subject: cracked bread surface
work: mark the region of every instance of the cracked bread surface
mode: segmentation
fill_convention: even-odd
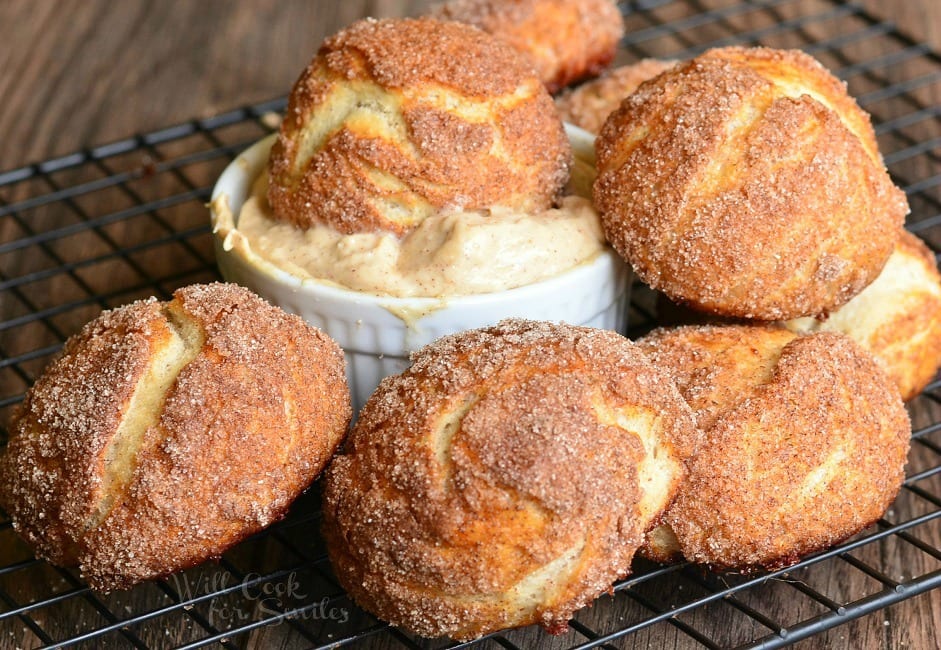
[[[59,565],[77,564],[91,586],[102,591],[122,588],[217,557],[231,545],[275,521],[320,472],[345,434],[351,410],[341,350],[327,336],[236,285],[213,284],[184,287],[166,304],[151,298],[103,313],[66,342],[62,355],[48,367],[30,390],[12,420],[10,442],[0,460],[0,503],[11,516],[15,529],[45,558]]]
[[[890,377],[898,386],[904,400],[910,400],[918,396],[936,375],[941,364],[941,277],[934,254],[922,240],[908,231],[903,231],[890,258],[877,278],[859,294],[825,319],[803,318],[783,322],[785,327],[794,332],[836,331],[848,335],[876,356],[884,365]]]
[[[590,80],[564,92],[555,98],[556,107],[563,121],[571,123],[595,134],[599,133],[608,116],[617,109],[625,98],[631,94],[643,83],[676,65],[679,61],[672,59],[645,58],[633,63],[620,66],[607,70],[596,79]]]
[[[671,498],[684,471],[681,454],[697,437],[689,410],[671,383],[624,338],[614,332],[542,322],[511,320],[490,328],[444,337],[416,354],[411,369],[384,381],[362,411],[343,454],[336,456],[325,479],[324,532],[332,564],[340,581],[358,604],[385,620],[427,637],[475,638],[499,629],[537,623],[554,632],[562,632],[574,611],[589,604],[629,570],[634,552]]]
[[[526,57],[550,92],[554,93],[577,81],[597,75],[611,63],[617,51],[618,41],[624,34],[624,21],[617,4],[611,0],[450,0],[432,8],[431,15],[439,18],[458,21],[473,25],[504,41]]]
[[[641,554],[661,562],[684,558],[724,570],[748,571],[789,566],[805,555],[840,542],[878,520],[893,501],[903,481],[911,431],[909,419],[897,389],[874,358],[846,335],[828,332],[800,336],[776,326],[718,325],[658,329],[636,343],[652,362],[672,376],[703,430],[702,447],[690,458],[689,475],[663,518],[663,525],[651,534]]]
[[[878,276],[900,234],[908,206],[904,193],[894,185],[883,164],[869,117],[847,93],[844,85],[808,54],[795,50],[729,47],[710,50],[663,73],[638,87],[607,119],[597,139],[598,176],[593,193],[609,242],[630,262],[641,279],[676,302],[715,315],[765,320],[824,315],[849,301]]]
[[[500,206],[525,212],[544,210],[559,196],[567,180],[572,159],[571,148],[549,94],[522,59],[512,48],[473,26],[424,18],[418,19],[363,19],[327,39],[292,89],[280,132],[270,154],[268,199],[275,217],[303,229],[321,223],[345,234],[383,231],[403,235],[428,216],[444,210],[479,210]]]

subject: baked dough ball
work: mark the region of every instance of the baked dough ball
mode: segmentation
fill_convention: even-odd
[[[684,471],[679,448],[697,435],[690,411],[668,379],[648,363],[628,340],[611,331],[511,319],[492,327],[444,337],[416,354],[411,369],[385,380],[363,408],[343,454],[336,457],[326,475],[323,514],[326,545],[338,579],[358,604],[382,619],[427,637],[471,639],[500,629],[537,623],[554,632],[564,631],[573,612],[589,603],[626,573],[643,536],[672,497]]]
[[[471,24],[501,39],[526,56],[549,91],[553,93],[576,81],[597,75],[609,65],[615,56],[619,40],[624,34],[623,16],[613,0],[452,0],[432,8],[431,14],[436,17]]]
[[[634,266],[641,279],[679,303],[720,315],[768,320],[825,314],[845,303],[875,279],[894,247],[908,208],[904,194],[894,186],[883,165],[867,114],[846,94],[845,86],[808,55],[801,52],[754,48],[714,49],[643,84],[607,120],[597,140],[599,174],[593,190],[609,242]]]
[[[550,96],[520,56],[507,45],[469,25],[427,19],[365,19],[327,39],[293,87],[279,135],[270,153],[268,198],[275,217],[304,228],[323,223],[345,234],[370,231],[406,232],[427,217],[443,209],[486,209],[497,205],[530,213],[549,207],[566,182],[572,153]]]
[[[239,540],[273,523],[321,471],[344,435],[352,412],[342,353],[333,341],[295,316],[290,316],[243,288],[227,283],[180,288],[169,302],[145,300],[103,313],[66,342],[63,354],[38,379],[12,419],[10,441],[0,460],[0,505],[10,514],[15,528],[43,558],[60,565],[77,564],[92,588],[107,591],[180,570],[217,556]]]
[[[897,243],[894,251],[877,279],[852,300],[823,320],[804,318],[784,322],[785,327],[795,332],[834,331],[847,334],[882,361],[889,375],[897,384],[904,400],[915,398],[933,378],[941,365],[941,280],[934,254],[920,239],[905,230]]]
[[[619,107],[624,98],[631,94],[644,82],[675,66],[678,60],[643,59],[637,62],[608,70],[598,78],[584,83],[562,94],[555,99],[556,107],[563,121],[574,124],[592,133],[598,133],[609,115]]]
[[[722,569],[746,570],[790,565],[805,554],[831,546],[875,522],[892,502],[903,480],[911,430],[907,414],[897,390],[874,359],[847,336],[830,332],[801,336],[773,326],[734,325],[730,326],[696,326],[657,330],[637,342],[653,364],[669,372],[693,410],[704,437],[702,446],[689,462],[689,476],[645,548],[645,554],[661,561],[682,557]]]

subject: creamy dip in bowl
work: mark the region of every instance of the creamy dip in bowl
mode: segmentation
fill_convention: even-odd
[[[577,196],[564,197],[559,208],[540,215],[518,215],[496,209],[486,212],[442,214],[400,240],[389,234],[341,235],[330,229],[303,231],[269,218],[264,192],[267,158],[274,136],[268,136],[238,156],[221,175],[213,191],[210,206],[217,262],[224,279],[244,285],[288,311],[298,314],[333,337],[345,351],[354,404],[358,410],[384,376],[404,370],[410,353],[443,335],[515,317],[557,321],[623,331],[630,282],[628,266],[604,243],[597,217],[587,199]],[[567,125],[576,158],[573,174],[575,188],[584,192],[591,182],[592,136]]]

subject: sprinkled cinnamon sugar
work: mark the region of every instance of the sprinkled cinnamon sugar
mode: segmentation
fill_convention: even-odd
[[[897,390],[874,359],[848,337],[830,332],[800,337],[779,328],[743,326],[695,326],[659,331],[637,343],[653,362],[668,371],[695,412],[705,435],[702,447],[692,458],[689,477],[664,517],[686,559],[724,569],[745,570],[786,566],[808,553],[828,547],[860,531],[878,519],[894,499],[903,479],[911,429],[909,420]],[[658,559],[669,559],[671,548],[658,548],[656,535],[645,553]]]
[[[30,389],[12,418],[10,442],[0,460],[0,503],[11,516],[15,528],[35,549],[38,555],[57,564],[75,564],[81,549],[77,542],[101,498],[101,475],[104,470],[103,454],[140,377],[144,374],[149,356],[170,335],[162,317],[160,304],[152,299],[137,303],[133,310],[122,309],[105,312],[67,341],[62,352]]]
[[[877,276],[891,252],[908,208],[903,193],[893,185],[872,145],[875,141],[868,118],[845,93],[845,88],[807,55],[796,51],[726,48],[712,51],[668,71],[640,87],[608,118],[597,143],[599,176],[593,191],[610,243],[631,262],[640,277],[675,300],[718,315],[769,320],[823,314],[847,302]]]
[[[662,510],[682,473],[672,440],[691,435],[691,415],[671,384],[639,354],[631,343],[613,332],[526,321],[504,321],[498,326],[445,337],[415,354],[410,370],[385,380],[364,408],[343,453],[334,460],[325,485],[324,530],[335,572],[356,601],[378,616],[423,635],[469,639],[502,628],[537,622],[553,630],[562,629],[574,610],[586,605],[628,571],[631,556],[659,511],[641,518],[637,505],[649,486],[638,479],[638,467],[655,452],[644,449],[643,434],[657,440],[659,458],[664,462],[667,487],[657,497]],[[604,417],[608,413],[633,414],[632,423],[647,422],[651,429],[635,436]]]
[[[903,231],[892,254],[877,279],[845,305],[822,320],[803,318],[784,322],[784,326],[795,332],[832,331],[845,333],[874,354],[900,389],[903,399],[910,400],[917,396],[935,376],[941,363],[941,280],[934,254],[919,238],[907,231]]]
[[[527,57],[550,92],[555,92],[576,81],[597,75],[609,65],[616,53],[618,42],[624,33],[623,19],[615,2],[607,0],[451,0],[433,8],[430,14],[436,17],[474,25],[504,41]]]
[[[182,288],[166,306],[153,300],[135,303],[104,314],[67,342],[63,356],[48,369],[29,392],[12,425],[12,438],[0,462],[0,500],[19,530],[41,555],[57,563],[78,563],[84,577],[99,591],[120,588],[200,563],[281,517],[290,503],[317,476],[344,435],[351,414],[340,348],[323,334],[236,285],[211,284]],[[126,411],[132,393],[151,389],[137,382],[172,328],[198,329],[201,346],[158,402],[161,409],[134,448],[124,449],[133,470],[129,482],[113,484],[118,493],[103,494],[101,478],[111,471],[104,453]],[[99,525],[91,517],[106,497],[114,504]]]
[[[328,39],[292,89],[281,131],[271,153],[268,198],[276,217],[304,228],[316,222],[329,225],[344,233],[386,231],[401,235],[428,216],[444,209],[484,209],[497,205],[526,211],[548,208],[565,185],[571,160],[571,150],[549,95],[515,51],[483,32],[468,25],[425,19],[362,20]]]
[[[637,62],[610,69],[596,79],[584,83],[562,94],[555,99],[556,108],[564,121],[574,124],[592,133],[598,133],[609,115],[616,110],[624,99],[638,88],[644,82],[677,65],[677,60],[643,59]]]

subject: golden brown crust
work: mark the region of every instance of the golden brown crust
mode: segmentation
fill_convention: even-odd
[[[432,9],[431,16],[471,24],[499,38],[526,56],[549,91],[553,93],[576,81],[597,75],[609,65],[615,56],[619,40],[624,34],[623,18],[615,2],[608,0],[451,0]]]
[[[109,311],[87,324],[80,333],[67,340],[61,356],[49,366],[28,392],[11,420],[9,444],[0,459],[0,502],[11,517],[15,528],[35,549],[39,555],[57,564],[67,565],[76,563],[81,551],[77,538],[93,515],[101,498],[101,476],[105,468],[104,454],[137,383],[144,374],[153,350],[171,336],[159,302],[153,299],[136,303],[134,308]]]
[[[279,135],[271,151],[269,200],[275,216],[303,228],[322,222],[344,233],[384,230],[402,235],[432,213],[445,209],[486,209],[496,204],[528,212],[548,207],[566,183],[572,152],[549,95],[514,50],[470,25],[425,19],[362,20],[326,40],[292,90]]]
[[[875,279],[892,250],[908,208],[904,194],[893,185],[881,161],[868,117],[845,92],[844,86],[806,53],[758,48],[724,48],[711,51],[656,77],[629,96],[607,121],[597,141],[599,176],[593,190],[609,242],[630,261],[641,278],[678,302],[721,315],[769,320],[824,314],[845,303]]]
[[[636,62],[608,70],[598,78],[584,83],[562,94],[555,99],[556,107],[563,121],[574,124],[592,133],[598,133],[609,115],[618,108],[624,98],[632,93],[644,82],[675,66],[679,62],[675,60],[643,59]]]
[[[899,239],[893,253],[876,280],[844,306],[829,315],[826,320],[800,319],[784,322],[785,327],[797,332],[824,331],[837,331],[848,335],[877,357],[900,389],[903,399],[910,400],[917,396],[936,374],[941,363],[941,280],[934,254],[917,236],[905,231]]]
[[[679,548],[687,559],[722,569],[744,570],[784,566],[808,553],[835,544],[878,520],[893,500],[902,482],[911,431],[908,417],[898,393],[875,360],[848,337],[833,332],[799,336],[777,327],[735,326],[694,326],[658,331],[637,342],[653,363],[670,372],[695,413],[705,436],[703,445],[691,460],[689,477],[663,519],[668,530],[652,535],[648,556],[667,560]]]
[[[344,453],[335,458],[325,480],[324,534],[336,575],[358,604],[383,619],[425,636],[470,639],[503,628],[539,623],[553,631],[564,630],[573,611],[588,604],[628,571],[633,553],[670,498],[684,470],[673,441],[687,442],[696,436],[689,410],[670,382],[638,353],[631,343],[613,332],[511,319],[493,327],[446,337],[419,352],[408,372],[385,380],[361,412]]]
[[[66,343],[64,354],[36,382],[13,421],[11,441],[0,461],[0,501],[13,519],[14,525],[42,556],[56,563],[76,563],[93,588],[108,591],[178,570],[217,556],[239,540],[275,521],[320,472],[343,437],[351,414],[342,351],[323,334],[236,285],[194,285],[177,291],[172,302],[142,301],[103,314]],[[149,377],[153,365],[180,365],[164,394]],[[144,425],[135,435],[126,426],[138,416]],[[160,357],[174,336],[181,346]],[[130,469],[122,478],[121,464]]]

